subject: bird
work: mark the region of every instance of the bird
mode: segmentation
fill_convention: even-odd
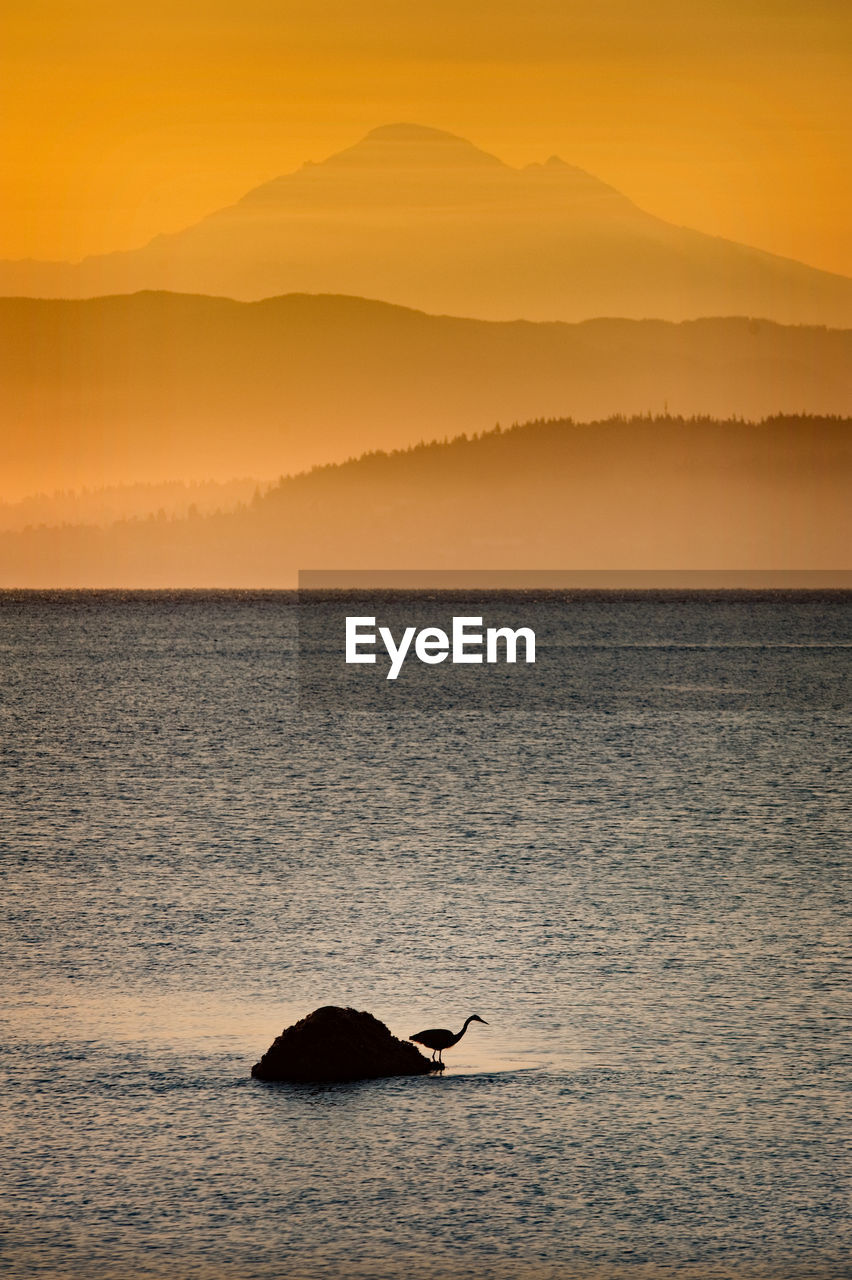
[[[435,1061],[435,1054],[438,1053],[437,1062],[444,1066],[441,1056],[442,1051],[455,1045],[462,1038],[471,1022],[477,1021],[487,1025],[487,1021],[475,1014],[467,1018],[461,1030],[456,1035],[447,1029],[427,1029],[407,1037],[412,1041],[423,1045],[432,1050],[432,1060]]]

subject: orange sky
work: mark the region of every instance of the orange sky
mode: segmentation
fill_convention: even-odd
[[[388,0],[138,0],[9,0],[0,27],[0,257],[72,258],[142,244],[157,233],[183,227],[266,179],[350,145],[375,125],[404,120],[449,129],[517,166],[555,154],[598,175],[661,217],[852,275],[849,190],[851,6],[844,0],[714,0],[710,3],[550,0],[433,0],[427,5]]]

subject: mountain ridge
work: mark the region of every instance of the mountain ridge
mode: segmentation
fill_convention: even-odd
[[[360,298],[294,294],[250,303],[198,295],[139,293],[83,300],[0,299],[0,471],[6,484],[0,499],[14,500],[39,491],[136,482],[223,481],[247,474],[262,480],[374,448],[392,448],[537,417],[595,418],[617,413],[663,411],[756,417],[785,410],[848,414],[852,408],[852,332],[732,318],[681,322],[602,319],[579,322],[488,321],[439,316]]]

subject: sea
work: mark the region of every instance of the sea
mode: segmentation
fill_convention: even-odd
[[[3,592],[0,608],[0,1275],[73,1280],[829,1280],[852,1276],[852,1003],[850,999],[850,665],[852,596],[841,592],[549,592],[508,602],[535,620],[540,652],[570,656],[559,695],[526,699],[538,662],[503,674],[506,699],[430,695],[426,668],[410,705],[401,672],[393,702],[372,708],[305,689],[305,672],[341,658],[298,624],[303,603],[289,592]],[[264,1084],[250,1069],[285,1026],[328,1004],[370,1011],[400,1037],[480,1016],[434,1075],[339,1084]],[[507,598],[485,594],[478,611],[499,621]]]

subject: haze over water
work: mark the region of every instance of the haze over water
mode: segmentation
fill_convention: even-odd
[[[4,925],[0,935],[0,1189],[4,1205],[0,1262],[12,1277],[330,1278],[335,1277],[822,1277],[848,1276],[850,1067],[848,806],[850,597],[843,594],[553,596],[545,626],[587,657],[590,682],[558,709],[428,710],[393,716],[295,706],[295,597],[283,594],[6,594],[0,597],[0,840]],[[268,1087],[249,1080],[250,1067],[285,1025],[328,1002],[370,1010],[399,1035],[484,1017],[447,1056],[445,1075],[315,1088]]]

